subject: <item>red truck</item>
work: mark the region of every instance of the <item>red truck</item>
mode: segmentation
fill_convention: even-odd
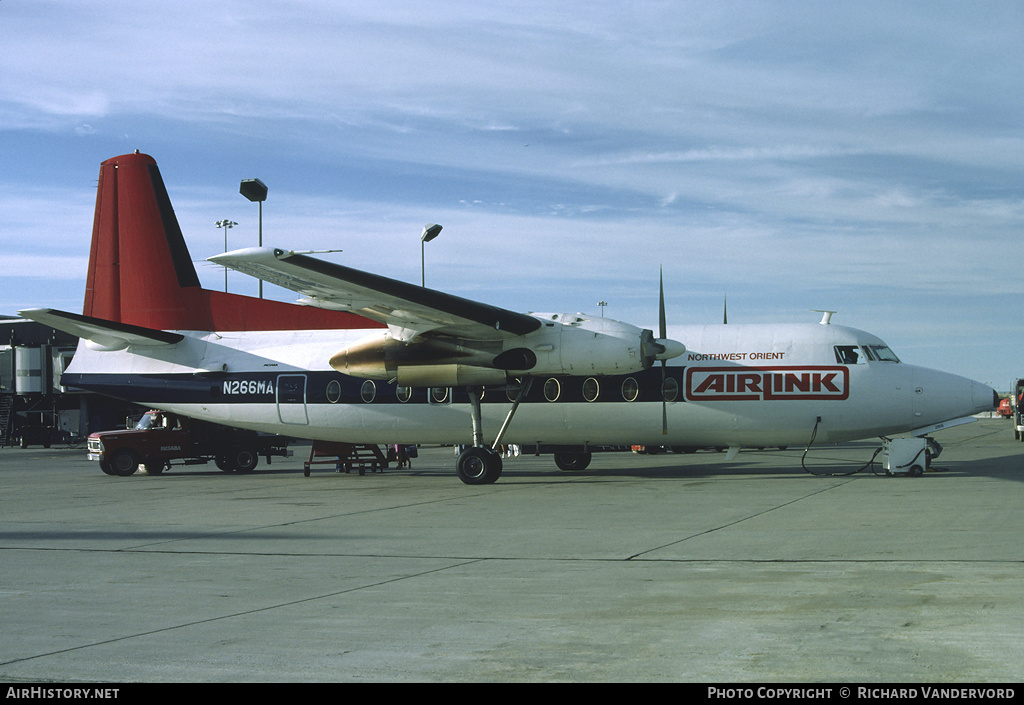
[[[149,475],[160,474],[176,460],[186,465],[203,464],[211,460],[224,472],[248,473],[254,471],[261,455],[266,456],[268,464],[273,455],[286,457],[292,454],[287,448],[288,439],[204,422],[157,410],[147,412],[133,429],[118,430],[92,433],[88,439],[88,459],[98,461],[101,470],[106,474],[125,477],[134,474],[141,464]]]

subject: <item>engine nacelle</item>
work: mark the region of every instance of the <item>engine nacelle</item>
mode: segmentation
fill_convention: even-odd
[[[450,376],[456,367],[466,368],[475,367],[495,371],[494,360],[502,351],[499,342],[479,342],[472,348],[453,338],[428,338],[420,341],[409,343],[393,338],[389,332],[384,331],[358,341],[331,357],[329,362],[332,367],[342,373],[362,378],[379,379],[398,379],[400,371],[404,370],[407,377],[413,368],[423,368],[423,372],[417,376],[429,379],[431,372],[444,376]],[[426,383],[427,385],[450,386],[440,381]],[[469,372],[463,371],[458,375],[465,378]],[[503,379],[505,373],[498,369]],[[491,375],[492,380],[498,375]]]
[[[527,335],[509,337],[503,340],[480,341],[441,336],[424,338],[411,342],[394,339],[389,332],[382,331],[359,341],[331,357],[329,365],[340,372],[360,378],[395,380],[402,386],[466,386],[505,383],[509,377],[528,375],[602,375],[627,374],[650,368],[656,361],[681,355],[686,347],[676,341],[654,338],[652,331],[609,319],[563,314],[535,316],[543,322],[542,328]]]
[[[633,373],[649,368],[658,360],[673,358],[685,352],[685,346],[677,341],[655,338],[652,331],[611,319],[590,317],[580,314],[545,314],[536,316],[546,323],[541,330],[524,337],[525,346],[537,354],[537,364],[530,370],[530,374],[612,375]]]
[[[454,387],[500,385],[507,383],[507,375],[505,371],[496,369],[470,365],[450,364],[399,366],[395,378],[398,385],[408,387]]]

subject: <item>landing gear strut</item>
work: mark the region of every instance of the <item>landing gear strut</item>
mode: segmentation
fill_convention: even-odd
[[[483,440],[481,401],[482,388],[476,387],[467,388],[471,404],[473,445],[460,453],[457,460],[457,475],[466,484],[477,485],[495,483],[502,473],[502,460],[497,450],[506,431],[521,401],[529,390],[531,378],[525,378],[516,399],[500,429],[493,445],[489,448],[484,445]]]

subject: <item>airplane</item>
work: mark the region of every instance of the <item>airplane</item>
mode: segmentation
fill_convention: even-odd
[[[674,327],[678,340],[667,337],[663,279],[659,290],[659,333],[603,317],[561,313],[519,313],[280,248],[247,248],[212,256],[208,261],[293,290],[303,298],[290,303],[202,289],[155,159],[137,151],[101,163],[83,314],[44,308],[21,311],[21,315],[80,337],[79,345],[61,384],[216,423],[296,438],[362,444],[464,444],[455,464],[458,477],[466,484],[491,484],[502,475],[501,443],[551,448],[561,469],[584,469],[599,446],[639,444],[678,447],[751,447],[833,443],[905,433],[921,436],[993,407],[998,399],[990,387],[956,375],[906,364],[877,336],[823,319],[821,323],[773,325],[718,324]]]

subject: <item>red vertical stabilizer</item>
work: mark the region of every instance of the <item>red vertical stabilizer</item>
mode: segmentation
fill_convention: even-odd
[[[213,331],[345,329],[380,327],[376,323],[356,315],[202,289],[155,160],[138,152],[105,160],[101,166],[83,314],[88,316],[155,329]]]

